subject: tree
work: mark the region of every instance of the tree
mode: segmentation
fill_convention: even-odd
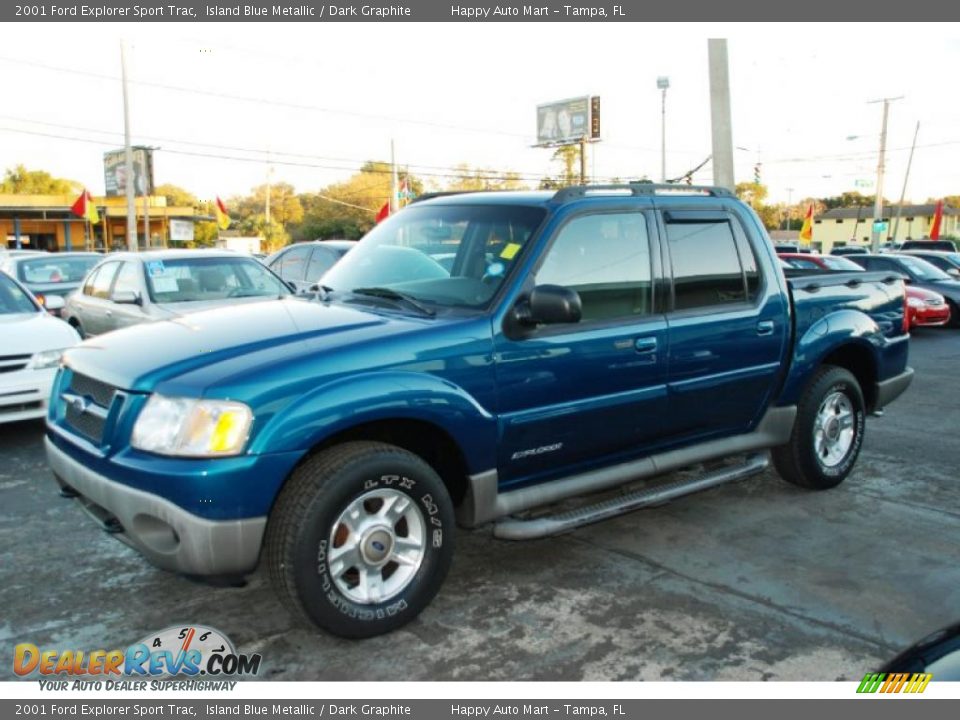
[[[361,237],[373,227],[377,211],[389,200],[392,169],[388,163],[367,161],[358,172],[345,181],[328,186],[315,193],[305,193],[298,196],[305,211],[302,222],[290,228],[293,241],[337,238],[356,239]],[[414,196],[423,193],[423,182],[414,176],[401,172],[399,178]]]
[[[288,183],[279,182],[270,185],[270,213],[271,221],[283,225],[302,222],[303,217],[303,208],[293,186]],[[231,198],[230,205],[241,218],[245,219],[260,215],[265,215],[267,192],[268,186],[264,184],[254,188],[249,196]]]
[[[873,207],[876,199],[876,195],[863,195],[856,191],[847,191],[838,196],[823,198],[820,200],[826,209],[860,207]],[[884,200],[884,205],[889,204],[888,200]]]
[[[527,189],[518,173],[510,171],[504,172],[478,168],[471,169],[467,163],[461,163],[456,166],[457,177],[453,179],[446,185],[445,190],[450,191],[460,191],[508,190]]]
[[[59,195],[70,195],[79,194],[83,189],[83,185],[75,181],[54,177],[45,171],[27,170],[24,165],[20,164],[7,169],[3,180],[0,184],[0,193],[9,194],[23,194],[36,195],[40,194]]]
[[[198,207],[200,203],[196,196],[181,187],[171,184],[165,184],[154,187],[154,196],[165,196],[168,207],[190,207],[194,208]]]
[[[741,182],[736,185],[735,192],[738,197],[752,207],[767,229],[774,229],[778,227],[781,215],[780,210],[777,206],[767,205],[763,202],[766,198],[768,193],[767,187],[761,183],[751,182]]]
[[[547,176],[540,180],[540,189],[554,189],[580,184],[580,178],[579,167],[581,149],[579,144],[558,146],[551,159],[560,163],[562,168],[558,176]]]

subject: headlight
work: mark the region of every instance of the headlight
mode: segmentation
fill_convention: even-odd
[[[57,349],[40,352],[33,355],[27,365],[27,369],[35,370],[52,368],[58,366],[64,353],[65,349]]]
[[[152,395],[142,410],[134,426],[131,443],[136,448],[158,454],[193,457],[205,457],[237,455],[242,451],[248,436],[253,417],[250,407],[238,402],[165,397],[160,395]]]
[[[908,306],[912,308],[918,309],[923,307],[924,303],[921,299],[913,297],[909,297],[907,301]]]

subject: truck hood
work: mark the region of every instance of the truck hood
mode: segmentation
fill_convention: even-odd
[[[203,368],[232,365],[231,360],[244,357],[244,364],[269,367],[294,357],[348,344],[356,337],[368,337],[371,332],[384,336],[420,327],[431,320],[395,315],[382,315],[347,306],[291,298],[282,300],[270,300],[190,314],[108,333],[81,343],[67,354],[65,364],[74,371],[127,390],[153,392],[162,383]],[[187,392],[196,392],[199,388],[191,387]]]

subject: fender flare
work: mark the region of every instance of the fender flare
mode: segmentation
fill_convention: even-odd
[[[325,384],[295,400],[267,422],[258,432],[250,450],[254,453],[298,451],[305,452],[332,436],[365,423],[394,419],[415,420],[430,423],[447,433],[459,447],[471,473],[489,469],[495,454],[497,431],[497,419],[464,390],[452,382],[429,374],[397,371],[356,374]]]

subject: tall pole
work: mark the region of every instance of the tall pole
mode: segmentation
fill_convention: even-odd
[[[127,235],[127,249],[134,252],[138,249],[137,236],[137,227],[135,214],[133,158],[131,143],[126,52],[126,42],[121,40],[121,55],[122,89],[124,121],[126,193]]]
[[[871,227],[871,250],[874,254],[879,251],[880,235],[878,224],[882,222],[883,202],[883,183],[885,168],[885,153],[889,104],[893,101],[902,99],[903,95],[893,98],[884,98],[867,103],[871,104],[882,102],[883,106],[881,134],[877,175],[876,194],[874,209],[874,221]]]
[[[391,183],[389,208],[391,214],[395,213],[398,208],[397,196],[399,191],[398,174],[395,158],[395,149],[394,140],[391,139],[390,147],[391,159]]]
[[[661,91],[661,182],[666,183],[666,163],[665,134],[666,92],[669,87],[669,78],[666,76],[661,76],[657,78],[657,86]]]
[[[583,186],[587,185],[587,167],[586,150],[587,146],[586,135],[580,138],[580,185]]]
[[[708,53],[711,105],[712,152],[714,184],[732,191],[735,190],[733,151],[731,109],[727,45],[726,39],[708,39]]]
[[[905,194],[912,164],[912,160],[918,135],[920,124],[918,120],[915,130],[915,132],[909,156],[901,194],[897,210],[893,231],[893,241],[897,242],[897,234],[903,206],[905,199]]]
[[[786,188],[788,194],[788,198],[786,212],[786,220],[784,230],[787,231],[790,229],[790,211],[792,203],[792,193],[795,188],[790,187]]]

